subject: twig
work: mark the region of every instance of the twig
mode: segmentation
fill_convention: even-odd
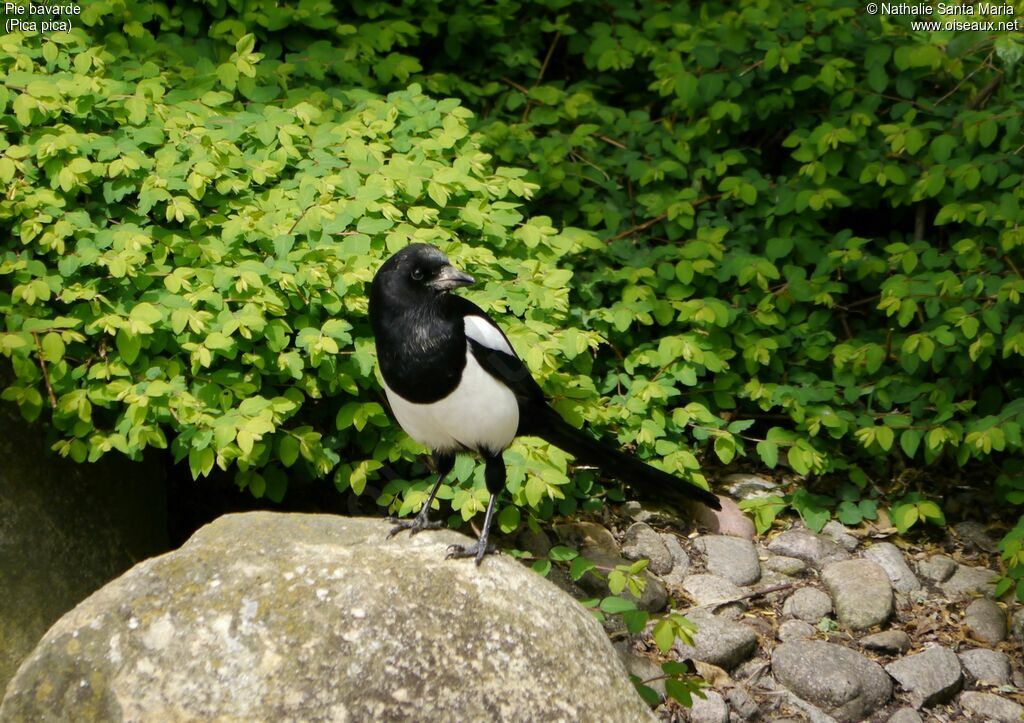
[[[981,63],[981,64],[957,83],[955,87],[935,102],[934,106],[936,107],[953,94],[966,82],[983,68],[989,64],[994,52],[994,49]]]
[[[974,110],[981,106],[997,89],[1003,80],[1003,76],[1001,72],[995,77],[980,91],[976,97],[969,102],[965,107],[969,110]]]
[[[517,90],[525,94],[529,95],[529,89],[522,85],[504,76],[500,76],[499,79],[500,81],[505,83]]]
[[[556,46],[560,38],[560,31],[557,31],[549,47],[537,77],[532,88],[536,88],[542,81],[552,57]],[[528,119],[528,117],[533,106],[533,102],[528,94],[526,105],[522,117],[521,122],[525,123]]]
[[[620,142],[606,136],[598,134],[595,137],[609,144],[624,150],[627,149],[627,146]]]
[[[38,352],[40,365],[51,408],[56,409],[57,405],[57,400],[49,377],[48,370],[39,336],[37,332],[31,332],[36,344]]]
[[[1008,254],[1004,254],[1003,258],[1016,274],[1020,278],[1024,278],[1021,273],[1021,272],[1011,259]]]
[[[608,239],[609,243],[622,239],[647,229],[656,224],[667,219],[667,212],[654,218],[625,230],[615,235]]]

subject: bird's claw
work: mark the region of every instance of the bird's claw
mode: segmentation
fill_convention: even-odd
[[[397,524],[388,532],[387,540],[404,530],[410,530],[410,537],[426,529],[439,529],[443,527],[442,521],[431,521],[427,518],[418,516],[410,520],[405,520],[393,517],[388,520]]]
[[[472,545],[450,545],[447,549],[446,559],[475,558],[475,563],[478,567],[486,555],[496,553],[496,548],[492,545],[481,546],[480,541],[478,541]]]

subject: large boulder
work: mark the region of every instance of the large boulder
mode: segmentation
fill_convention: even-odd
[[[84,601],[52,627],[12,680],[0,710],[1,720],[365,720],[652,720],[600,625],[579,604],[548,581],[506,556],[488,557],[479,569],[469,560],[445,560],[446,545],[467,542],[465,537],[449,530],[385,539],[389,524],[382,520],[260,512],[224,516],[198,531],[180,550],[143,562]]]
[[[76,604],[140,560],[167,550],[167,501],[161,466],[155,462],[135,463],[112,453],[94,464],[76,464],[50,451],[42,426],[27,423],[10,404],[0,403],[0,630],[0,692],[49,627]],[[6,372],[0,368],[0,390],[7,384]]]

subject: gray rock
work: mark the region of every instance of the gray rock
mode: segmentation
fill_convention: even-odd
[[[975,521],[965,521],[954,525],[954,530],[958,537],[965,543],[968,548],[974,548],[980,551],[991,553],[998,551],[998,545],[987,532],[984,525]]]
[[[687,510],[698,525],[705,527],[710,533],[731,535],[748,539],[753,539],[755,531],[754,523],[738,505],[735,501],[727,497],[718,496],[722,509],[717,511],[695,502],[687,506]]]
[[[895,590],[901,592],[911,592],[921,589],[921,584],[907,563],[902,551],[893,544],[886,542],[879,542],[866,549],[863,554],[865,558],[872,560],[879,564],[888,576]]]
[[[708,571],[729,580],[737,585],[749,585],[757,582],[760,577],[760,564],[756,547],[750,540],[724,535],[703,535],[694,540],[694,548],[706,554]]]
[[[819,569],[833,561],[848,559],[850,555],[846,550],[832,540],[812,533],[803,529],[796,529],[783,532],[776,537],[768,544],[768,548],[772,553],[796,558],[802,560],[815,569]]]
[[[711,690],[706,690],[704,699],[693,696],[693,706],[687,711],[690,723],[728,723],[730,718],[728,706],[723,698],[718,692]]]
[[[812,624],[817,624],[824,617],[832,613],[832,599],[824,592],[815,588],[800,588],[786,599],[783,608],[783,614],[794,617]]]
[[[741,720],[751,720],[758,717],[760,713],[759,706],[744,686],[740,684],[737,684],[728,689],[725,696],[734,715]]]
[[[923,577],[934,582],[945,582],[953,575],[957,568],[957,563],[951,558],[945,555],[934,555],[918,562],[917,566],[919,574]]]
[[[888,719],[888,723],[923,723],[920,714],[913,708],[909,707],[905,707],[898,710]]]
[[[383,520],[263,512],[224,516],[202,529],[180,550],[143,562],[87,599],[55,624],[15,675],[0,710],[0,720],[287,720],[345,720],[448,719],[456,710],[460,719],[652,720],[600,625],[575,601],[511,558],[496,555],[477,568],[471,560],[444,560],[446,545],[469,542],[468,537],[446,530],[386,540],[390,524]]]
[[[625,557],[630,560],[649,559],[648,569],[659,576],[670,572],[673,566],[673,559],[660,534],[643,522],[636,522],[627,529],[624,537],[622,550]]]
[[[586,557],[602,567],[613,568],[621,564],[629,564],[630,561],[623,557],[615,540],[609,531],[599,524],[588,522],[573,522],[553,526],[554,532],[562,543],[578,550],[582,556]],[[642,574],[646,584],[643,594],[638,600],[627,591],[623,595],[635,602],[640,609],[655,612],[662,610],[667,605],[668,595],[664,583],[646,569]],[[583,589],[592,594],[603,596],[610,594],[606,578],[587,573],[577,582]]]
[[[893,598],[891,584],[884,570],[875,562],[863,558],[830,563],[822,572],[822,579],[831,594],[838,622],[854,630],[863,630],[882,623],[889,619],[893,610]]]
[[[817,629],[809,623],[798,619],[791,619],[785,621],[780,624],[777,632],[778,639],[783,642],[789,642],[797,640],[805,640],[813,638],[816,635]]]
[[[967,691],[960,696],[959,703],[965,711],[986,721],[997,721],[1001,723],[1019,723],[1024,715],[1024,706],[994,694],[985,692]]]
[[[698,606],[705,607],[739,599],[744,594],[735,584],[725,578],[707,574],[696,574],[687,576],[683,584],[683,588],[693,599]]]
[[[859,542],[858,538],[851,534],[846,526],[836,520],[831,520],[822,527],[821,533],[838,544],[849,552],[853,552],[858,546]]]
[[[1006,654],[992,650],[980,648],[963,651],[959,655],[963,668],[980,684],[997,686],[1010,685],[1012,681],[1012,670],[1010,660]]]
[[[804,561],[797,558],[780,555],[771,555],[763,564],[769,570],[786,575],[796,575],[803,572],[807,569],[807,565]]]
[[[952,576],[946,581],[939,585],[942,592],[954,601],[971,599],[981,595],[986,596],[994,595],[995,586],[998,574],[992,570],[964,565],[958,565]]]
[[[50,451],[44,426],[27,423],[9,402],[0,403],[0,592],[0,696],[22,659],[29,654],[49,627],[80,601],[142,559],[167,550],[167,491],[162,468],[157,459],[136,463],[112,452],[93,464],[77,464]],[[0,364],[0,390],[10,382],[1,369],[10,367],[6,359]]]
[[[1007,625],[1006,614],[1000,606],[992,600],[985,598],[981,598],[970,603],[965,612],[964,623],[972,637],[983,642],[994,644],[1004,641],[1007,635]]]
[[[672,568],[670,572],[662,576],[663,581],[669,585],[676,586],[680,586],[690,571],[690,559],[688,554],[682,547],[678,539],[674,534],[668,533],[661,534],[662,541],[672,557]]]
[[[635,651],[629,641],[623,640],[614,644],[615,651],[629,674],[636,676],[649,687],[655,690],[663,699],[666,695],[664,676],[661,666],[652,659]]]
[[[682,658],[691,658],[727,669],[731,669],[751,656],[757,643],[757,636],[754,630],[742,623],[716,616],[705,610],[695,609],[687,613],[687,617],[699,627],[694,637],[694,646],[687,646],[676,640],[675,649]]]
[[[1013,613],[1010,627],[1013,638],[1022,646],[1024,646],[1024,608],[1020,608]]]
[[[840,721],[858,721],[867,718],[888,701],[892,693],[892,683],[879,665],[853,650],[834,644],[818,641],[801,641],[781,644],[772,653],[772,669],[777,680],[798,696],[823,710]]]
[[[779,485],[772,480],[758,475],[750,474],[730,474],[722,479],[723,488],[727,496],[734,500],[744,500],[776,494]]]
[[[908,634],[901,630],[888,630],[863,637],[860,641],[865,648],[892,654],[903,654],[910,650],[911,644],[911,640]]]
[[[917,708],[947,701],[960,689],[963,679],[960,663],[955,653],[947,648],[937,646],[928,649],[920,653],[905,657],[886,665],[885,669],[901,686],[909,694],[912,704]]]

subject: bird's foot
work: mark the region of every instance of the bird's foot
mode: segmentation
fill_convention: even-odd
[[[447,549],[446,559],[474,558],[476,566],[479,566],[486,555],[495,553],[496,549],[493,545],[489,545],[479,540],[472,545],[450,545]]]
[[[387,538],[389,539],[403,530],[410,530],[410,537],[424,530],[433,529],[440,529],[445,525],[440,521],[430,521],[427,515],[422,512],[411,520],[397,518],[393,517],[388,519],[396,524],[388,533]]]

